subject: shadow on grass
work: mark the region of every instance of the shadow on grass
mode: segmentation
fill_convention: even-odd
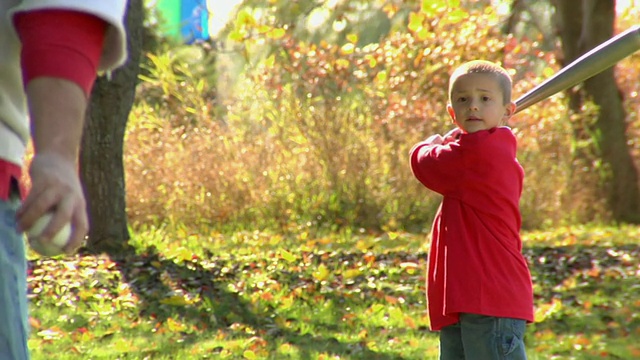
[[[560,306],[545,320],[534,325],[537,331],[547,330],[557,334],[573,335],[577,333],[585,335],[595,335],[613,339],[632,338],[637,336],[640,326],[640,318],[632,314],[640,313],[640,303],[637,299],[637,295],[640,290],[640,279],[637,275],[640,270],[640,245],[602,246],[571,245],[554,247],[532,247],[525,249],[524,253],[530,265],[534,284],[538,285],[539,291],[535,294],[537,303],[547,304],[559,300]]]
[[[524,255],[528,262],[532,275],[534,284],[538,284],[543,290],[536,296],[542,300],[547,301],[552,298],[561,296],[566,293],[566,287],[562,286],[563,282],[572,276],[581,275],[583,282],[590,283],[596,287],[607,286],[602,280],[613,281],[624,279],[634,272],[635,267],[640,263],[640,245],[602,246],[595,246],[571,245],[552,247],[548,246],[538,247],[528,247],[523,250]],[[636,276],[631,276],[634,278],[640,283]]]
[[[205,262],[200,260],[176,262],[161,256],[153,246],[137,253],[134,247],[109,255],[125,281],[140,300],[138,308],[140,316],[163,322],[172,317],[202,329],[232,329],[235,324],[252,331],[230,331],[231,336],[244,337],[259,336],[266,341],[268,349],[275,354],[278,343],[288,343],[298,348],[300,358],[309,358],[315,353],[325,353],[353,358],[372,359],[404,359],[402,355],[390,352],[373,351],[364,341],[341,341],[330,335],[318,335],[318,333],[335,333],[340,330],[342,318],[346,312],[345,289],[322,289],[318,282],[313,290],[322,295],[320,301],[309,295],[306,299],[306,308],[314,310],[308,317],[309,326],[317,330],[315,334],[304,333],[281,325],[274,320],[278,315],[276,310],[265,305],[258,308],[234,289],[236,285],[256,271],[252,264],[234,260],[221,260],[210,254]],[[602,292],[605,298],[628,299],[619,295],[639,287],[638,277],[629,277],[636,272],[640,259],[640,245],[627,245],[614,247],[573,245],[558,247],[527,247],[523,252],[530,266],[534,281],[541,288],[536,294],[536,303],[546,303],[555,298],[561,299],[566,309],[580,309],[583,292]],[[590,331],[587,323],[556,317],[536,325],[540,328],[557,327],[560,332]],[[424,261],[427,255],[402,251],[378,255],[376,261],[389,260],[389,270],[396,261]],[[276,270],[271,274],[277,282],[292,285],[309,280],[309,274]],[[612,316],[612,306],[594,304],[599,321],[605,326],[612,321],[623,323],[623,313]],[[336,268],[345,261],[355,261],[361,254],[342,253],[321,262],[331,270]],[[178,300],[183,298],[180,289],[192,296],[199,295],[204,304],[166,302],[175,295]],[[334,302],[334,311],[318,316],[313,315],[328,301]],[[202,338],[182,333],[181,344],[186,347]],[[564,285],[573,276],[589,286],[568,288]],[[412,302],[424,295],[415,289],[407,298]],[[562,316],[578,316],[587,320],[587,316],[563,310]],[[361,300],[352,299],[348,301],[372,301],[367,293]],[[388,283],[398,282],[397,278],[386,277]],[[602,327],[595,326],[592,332],[602,332]],[[416,284],[416,278],[401,279]],[[313,262],[312,267],[319,265],[319,258]],[[242,285],[238,291],[249,291]],[[298,317],[286,320],[301,321]],[[159,351],[172,351],[168,348]]]
[[[128,284],[140,301],[139,310],[140,317],[150,317],[162,322],[166,321],[169,317],[178,318],[182,321],[196,326],[200,329],[227,329],[234,324],[240,324],[251,328],[268,343],[269,351],[275,351],[277,343],[273,340],[289,343],[297,347],[301,358],[311,358],[313,353],[324,353],[355,358],[372,359],[405,359],[401,355],[370,350],[365,343],[340,341],[333,337],[304,334],[277,325],[274,320],[275,314],[271,309],[258,315],[251,304],[239,294],[232,290],[232,285],[241,280],[239,274],[245,271],[251,271],[249,264],[242,264],[237,262],[216,260],[206,262],[192,261],[177,263],[160,255],[155,247],[150,247],[141,253],[131,246],[122,251],[115,252],[108,254],[122,276],[122,281]],[[205,304],[198,306],[180,301],[172,306],[171,298],[182,299],[187,292],[190,296],[199,295]],[[182,346],[186,347],[196,341],[196,336],[185,335],[181,340]],[[316,323],[315,325],[330,328],[331,324]]]

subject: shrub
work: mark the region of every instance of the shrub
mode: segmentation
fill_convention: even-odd
[[[413,177],[408,166],[408,151],[413,144],[435,132],[443,133],[452,127],[445,110],[448,75],[452,68],[476,57],[498,62],[515,71],[515,95],[524,93],[557,69],[553,54],[540,52],[533,42],[518,42],[496,31],[496,15],[483,9],[464,14],[444,7],[410,14],[408,32],[393,32],[382,42],[359,47],[357,35],[347,36],[344,44],[306,43],[286,33],[270,40],[276,45],[270,55],[228,82],[215,77],[222,73],[216,69],[234,67],[206,48],[189,47],[153,55],[128,128],[126,159],[129,214],[134,224],[156,224],[176,222],[223,231],[246,228],[257,228],[284,231],[305,229],[334,231],[343,227],[391,231],[399,229],[422,231],[429,226],[440,197],[426,191]],[[572,147],[590,145],[573,143],[570,121],[589,121],[589,113],[580,118],[568,119],[561,94],[516,115],[513,125],[519,144],[519,158],[527,174],[522,202],[523,226],[533,228],[566,221],[593,220],[603,215],[593,209],[597,202],[588,190],[596,179],[590,172],[580,172],[580,182],[575,181]],[[626,86],[637,86],[628,76]],[[543,67],[542,76],[535,69]]]

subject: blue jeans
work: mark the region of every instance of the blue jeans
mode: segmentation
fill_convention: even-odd
[[[495,317],[466,313],[461,313],[459,323],[442,328],[440,334],[440,360],[527,360],[523,339],[526,325],[526,320]]]
[[[29,354],[27,345],[28,331],[27,298],[27,269],[25,251],[25,242],[22,234],[17,231],[16,218],[16,212],[21,203],[16,193],[9,201],[0,200],[0,360],[29,360]]]

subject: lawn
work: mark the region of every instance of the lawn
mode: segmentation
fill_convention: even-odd
[[[426,248],[424,234],[387,233],[381,234],[341,233],[315,239],[304,233],[291,237],[255,232],[230,235],[192,233],[179,228],[172,230],[152,229],[135,233],[131,244],[135,250],[128,255],[115,257],[81,255],[59,260],[30,258],[31,344],[33,359],[413,359],[437,359],[437,335],[429,331],[424,296]],[[640,359],[640,245],[640,229],[633,227],[606,227],[586,226],[523,234],[525,254],[530,264],[535,283],[536,323],[529,325],[526,338],[530,359]]]

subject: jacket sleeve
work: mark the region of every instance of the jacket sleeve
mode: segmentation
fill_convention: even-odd
[[[463,171],[461,150],[458,144],[454,142],[443,145],[432,145],[425,141],[415,145],[411,151],[410,158],[411,168],[414,175],[425,187],[442,195],[451,195],[459,189],[459,185]]]
[[[98,67],[98,71],[110,71],[125,63],[127,57],[126,42],[126,34],[123,22],[127,0],[24,0],[17,6],[10,10],[9,15],[12,19],[14,14],[33,10],[56,9],[70,10],[84,12],[98,17],[107,22],[108,26],[105,36],[103,49],[101,55]]]

